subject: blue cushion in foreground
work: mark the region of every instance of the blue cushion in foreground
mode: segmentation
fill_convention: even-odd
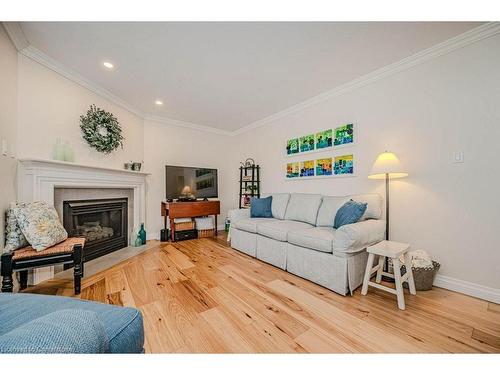
[[[365,212],[367,208],[367,203],[363,203],[357,202],[350,200],[340,207],[335,216],[333,228],[337,229],[344,225],[355,223],[362,217]]]
[[[92,312],[92,316],[97,320],[104,330],[108,343],[105,351],[112,353],[143,353],[144,335],[143,319],[140,311],[134,308],[121,307],[67,297],[38,295],[23,293],[0,293],[0,336],[6,335],[32,321],[42,318],[52,321],[56,316],[51,314],[58,311],[65,310],[64,315],[69,310],[76,310]],[[66,322],[60,321],[60,328],[64,331]],[[54,329],[54,335],[62,334]],[[77,320],[77,315],[73,313],[73,318]]]
[[[272,196],[265,198],[251,198],[251,202],[250,213],[251,218],[272,218],[271,203],[272,205]]]

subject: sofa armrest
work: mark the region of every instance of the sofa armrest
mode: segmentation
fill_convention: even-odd
[[[344,253],[353,253],[362,250],[367,247],[384,240],[385,234],[386,224],[385,220],[367,220],[342,226],[336,230],[333,240],[333,252]]]
[[[97,314],[91,311],[70,309],[53,312],[26,323],[0,336],[0,353],[38,354],[69,353],[105,353],[108,349],[108,339],[104,328],[99,320]]]
[[[250,209],[233,209],[228,211],[228,216],[232,224],[237,221],[247,219],[251,218],[250,217]]]

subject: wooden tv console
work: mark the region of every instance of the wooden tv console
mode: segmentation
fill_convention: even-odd
[[[161,213],[165,220],[165,224],[167,219],[170,221],[171,241],[174,242],[174,234],[175,232],[174,219],[179,218],[191,218],[214,215],[215,221],[215,236],[217,236],[217,217],[220,213],[220,201],[216,200],[211,201],[204,201],[182,202],[161,202]]]

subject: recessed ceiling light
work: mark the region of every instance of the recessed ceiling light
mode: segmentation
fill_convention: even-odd
[[[161,100],[157,100],[156,99],[155,104],[159,106],[163,105],[163,102]]]
[[[112,69],[114,68],[114,64],[113,64],[110,62],[104,61],[106,62],[103,62],[104,67],[106,67],[108,69]]]

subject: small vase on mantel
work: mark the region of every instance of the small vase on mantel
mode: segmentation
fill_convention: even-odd
[[[144,227],[144,223],[141,223],[141,225],[140,229],[138,233],[138,237],[141,239],[142,245],[145,245],[146,243],[146,232]]]

